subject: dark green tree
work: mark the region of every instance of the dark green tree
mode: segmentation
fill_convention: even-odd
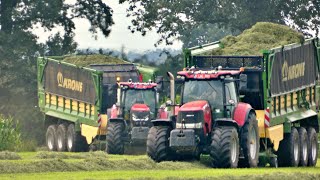
[[[283,24],[291,24],[301,31],[307,30],[311,26],[314,30],[319,29],[319,16],[318,14],[320,5],[319,0],[314,0],[310,1],[306,0],[214,0],[168,0],[150,1],[144,0],[140,1],[134,0],[119,0],[120,3],[128,2],[129,6],[127,10],[129,17],[133,18],[132,23],[128,28],[133,32],[140,32],[144,36],[149,30],[154,29],[161,35],[157,44],[164,42],[169,45],[177,38],[182,38],[188,35],[188,31],[192,31],[196,28],[210,24],[226,30],[230,30],[234,34],[241,32],[258,22],[271,22]]]
[[[77,17],[90,22],[91,26],[88,30],[95,35],[100,30],[106,37],[110,33],[113,22],[112,16],[113,12],[109,6],[101,0],[77,0],[72,4],[68,4],[63,0],[0,0],[0,114],[11,115],[17,120],[20,120],[22,129],[23,137],[35,138],[42,139],[42,118],[37,107],[37,94],[36,57],[45,54],[47,49],[50,55],[60,55],[74,51],[75,45],[73,40],[75,27],[74,21]],[[50,31],[57,27],[62,28],[61,34],[50,37],[47,42],[47,48],[37,42],[38,37],[31,31],[39,27],[43,28],[47,31]]]
[[[319,36],[320,31],[320,0],[286,0],[283,4],[283,13],[284,17],[288,20],[287,24],[289,24],[300,31],[309,36],[311,36],[310,31],[314,32],[316,36]]]
[[[61,33],[56,33],[56,34],[49,37],[45,44],[46,45],[45,49],[47,50],[46,55],[51,56],[59,56],[67,54],[73,53],[75,52],[77,47],[77,43],[73,41],[73,36],[69,37],[70,36],[64,37],[63,37],[59,34]]]

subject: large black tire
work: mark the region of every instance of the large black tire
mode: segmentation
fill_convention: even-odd
[[[308,166],[315,166],[317,164],[318,152],[318,147],[319,149],[318,142],[318,137],[316,132],[314,128],[313,127],[309,127],[307,130],[308,138],[308,148],[309,146],[308,153]]]
[[[46,134],[46,144],[49,151],[56,151],[57,149],[56,133],[57,127],[56,125],[52,125],[48,126]]]
[[[106,137],[107,144],[106,147],[106,152],[109,154],[124,154],[124,149],[123,134],[124,129],[122,123],[114,122],[109,122],[108,125]]]
[[[74,124],[69,124],[68,128],[67,129],[67,150],[70,152],[76,152],[87,151],[88,147],[86,140],[83,136],[81,136],[80,132],[76,132],[75,129]]]
[[[238,134],[236,128],[232,127],[218,127],[214,129],[212,136],[211,148],[210,155],[212,159],[212,166],[218,168],[235,168],[238,166],[239,156],[239,141]]]
[[[171,156],[169,145],[169,139],[171,128],[166,126],[154,126],[152,127],[151,127],[148,133],[147,142],[147,155],[152,159],[157,162],[165,161],[166,160],[170,160]]]
[[[67,150],[67,129],[65,124],[60,124],[57,129],[56,133],[57,145],[57,151],[62,152]]]
[[[279,149],[277,153],[278,156],[279,166],[284,167],[289,166],[293,167],[297,167],[299,165],[300,157],[300,145],[299,134],[296,128],[294,127],[291,128],[291,133],[287,134],[284,135],[284,138],[280,143]]]
[[[241,144],[242,152],[243,150],[244,159],[241,159],[242,163],[241,164],[245,167],[258,167],[259,157],[260,141],[258,125],[255,114],[254,113],[250,113],[248,119],[242,128],[241,141],[240,146]]]
[[[304,127],[300,127],[299,130],[300,147],[300,159],[299,166],[303,166],[303,167],[308,165],[308,135],[306,129]]]

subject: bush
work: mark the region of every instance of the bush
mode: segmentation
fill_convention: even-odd
[[[17,148],[21,143],[21,138],[20,129],[17,122],[16,124],[12,118],[13,117],[4,117],[4,116],[0,114],[0,151],[6,150],[10,150],[12,151],[17,150]]]

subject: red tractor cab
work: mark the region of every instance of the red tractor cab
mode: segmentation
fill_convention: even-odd
[[[106,149],[107,153],[112,154],[124,154],[124,144],[127,143],[134,145],[142,145],[146,143],[147,136],[149,129],[152,125],[151,120],[157,118],[157,107],[158,101],[157,84],[152,82],[145,83],[137,82],[133,82],[122,82],[118,83],[117,104],[113,105],[113,107],[108,110],[108,116],[109,118],[106,137],[107,143]]]
[[[171,114],[178,114],[170,118],[170,121],[164,121],[158,120],[154,121],[154,125],[149,132],[147,146],[147,154],[156,162],[177,158],[193,157],[199,159],[201,154],[210,154],[212,158],[212,165],[215,167],[237,167],[239,159],[248,166],[257,166],[259,149],[259,136],[257,123],[254,109],[248,104],[239,102],[239,91],[246,88],[246,75],[242,74],[241,70],[231,70],[219,68],[207,71],[194,69],[179,72],[177,77],[182,82],[181,101],[180,108],[175,112]],[[174,86],[175,81],[172,74],[168,73],[172,82],[170,86]],[[174,102],[175,93],[172,91],[171,98]],[[162,140],[166,143],[159,144]]]

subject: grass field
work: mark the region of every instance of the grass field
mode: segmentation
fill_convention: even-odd
[[[249,179],[320,179],[320,167],[319,162],[316,167],[310,168],[271,168],[267,167],[246,169],[247,168],[229,169],[214,169],[210,167],[210,161],[207,156],[203,156],[200,162],[196,161],[184,162],[167,162],[155,163],[144,155],[108,155],[103,152],[75,153],[25,152],[27,153],[18,153],[21,159],[5,160],[0,160],[0,179]]]

